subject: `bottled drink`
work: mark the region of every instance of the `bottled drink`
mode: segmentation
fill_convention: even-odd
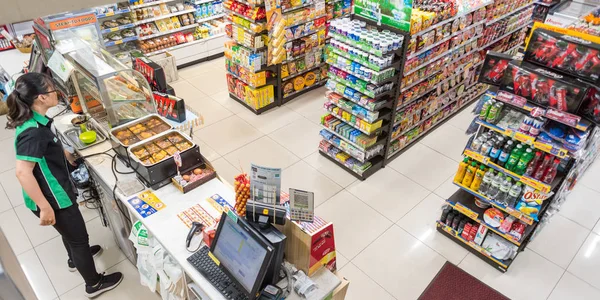
[[[497,103],[490,107],[490,111],[488,113],[486,118],[486,122],[493,124],[495,124],[499,118],[503,107],[504,106],[502,102],[497,102]]]
[[[485,173],[485,174],[479,187],[478,192],[481,194],[486,195],[488,192],[490,188],[492,180],[494,179],[494,174],[491,168]]]
[[[490,110],[494,103],[494,100],[490,99],[485,102],[484,103],[481,110],[478,118],[485,121]]]
[[[497,202],[505,204],[508,197],[508,193],[510,189],[512,186],[511,182],[511,178],[507,176],[500,187],[498,195],[494,198]]]
[[[500,187],[504,179],[503,173],[499,172],[498,173],[494,178],[489,189],[487,196],[492,199],[495,199],[499,192]]]
[[[476,137],[472,142],[470,147],[472,151],[477,152],[479,152],[483,143],[482,139],[480,137]]]
[[[489,140],[481,146],[481,148],[480,153],[485,156],[488,156],[489,154],[489,153],[493,147],[493,141],[491,140]]]
[[[555,158],[552,164],[548,169],[543,177],[542,181],[547,184],[551,184],[555,177],[557,172],[558,165],[560,164],[560,160],[557,158]]]
[[[490,161],[496,163],[502,151],[503,141],[499,141],[497,140],[492,148],[489,153]]]
[[[499,165],[502,167],[504,167],[504,166],[508,160],[508,159],[513,148],[514,141],[510,140],[508,141],[507,141],[503,148],[501,153],[499,156],[497,163]]]
[[[477,167],[477,163],[475,162],[473,162],[467,169],[463,179],[462,184],[467,187],[470,187],[473,181]]]
[[[469,158],[467,157],[465,157],[463,161],[459,163],[459,167],[454,179],[454,182],[461,183],[464,177],[468,166]]]
[[[523,147],[521,144],[517,144],[515,148],[512,150],[508,160],[504,167],[508,170],[512,171],[518,162],[523,152]]]
[[[511,187],[508,193],[508,197],[506,198],[506,202],[507,206],[514,207],[516,203],[517,199],[518,200],[522,190],[522,184],[521,182],[517,182],[516,184]]]
[[[485,174],[485,166],[483,165],[481,165],[479,169],[479,170],[476,171],[475,176],[472,183],[471,184],[470,188],[474,191],[478,191],[482,182],[483,178]]]
[[[544,156],[543,160],[536,169],[534,174],[533,177],[538,180],[541,180],[547,168],[550,163],[551,156],[547,154],[547,155]]]
[[[529,162],[525,171],[525,175],[530,177],[533,176],[534,172],[536,169],[541,160],[542,156],[542,153],[538,151],[539,152],[536,152],[532,160]]]
[[[531,148],[527,148],[523,154],[521,156],[513,171],[517,174],[522,176],[525,172],[527,168],[528,164],[534,157],[534,156],[533,152]]]

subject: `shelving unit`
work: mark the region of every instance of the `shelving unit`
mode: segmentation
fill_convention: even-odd
[[[170,51],[176,51],[178,67],[184,66],[218,56],[222,52],[222,47],[208,46],[203,43],[210,39],[223,36],[222,32],[215,26],[208,26],[208,21],[223,19],[221,0],[184,1],[180,0],[159,0],[126,7],[120,4],[118,9],[108,13],[96,13],[99,25],[103,28],[101,32],[105,41],[104,46],[124,62],[130,62],[129,52],[140,50],[147,56],[153,56]],[[143,44],[152,39],[161,39],[179,33],[186,34],[195,32],[195,40],[183,42],[179,40],[177,45],[169,44],[170,47],[155,47],[159,49],[147,49]],[[178,6],[178,10],[167,13],[160,9],[161,5],[169,7]],[[138,18],[140,10],[150,11],[150,16],[142,19]],[[109,34],[119,34],[122,38],[118,40],[108,40]],[[154,26],[154,32],[148,34],[143,26]],[[172,22],[167,29],[157,25],[162,22]],[[118,22],[118,26],[111,25],[105,26],[106,21]],[[127,36],[123,34],[125,30],[132,31],[135,36]],[[189,17],[193,18],[188,23],[184,23],[183,19]],[[203,11],[201,7],[211,5],[209,10]],[[127,24],[123,20],[129,20]]]

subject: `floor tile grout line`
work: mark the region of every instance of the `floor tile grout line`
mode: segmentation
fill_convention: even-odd
[[[297,161],[290,165],[286,167],[280,168],[283,170],[288,168],[300,161],[304,160],[298,156],[294,153],[280,144],[272,138],[267,135],[263,135],[263,136],[243,146],[232,151],[227,154],[226,155],[230,154],[236,151],[240,150],[246,146],[263,138],[269,138],[269,139],[277,144],[294,156],[294,157],[298,159]],[[224,155],[222,157],[231,164],[233,165],[232,161],[231,163]]]
[[[567,272],[568,271],[564,270],[559,279],[553,287],[552,289],[546,298],[547,299],[549,299],[552,295],[554,291],[564,276]]]
[[[50,277],[46,268],[42,262],[36,250],[35,247],[32,249],[36,256],[43,270],[54,291],[58,298],[60,298],[61,295],[59,295],[58,291],[54,285],[54,284],[50,278]]]
[[[394,295],[394,294],[389,291],[373,278],[366,272],[360,268],[360,267],[353,263],[353,260],[359,256],[365,250],[379,239],[395,225],[393,222],[388,228],[387,228],[373,240],[370,244],[366,246],[361,250],[355,256],[350,259],[349,258],[349,263],[351,263],[358,269],[362,272],[370,279],[378,285],[385,291],[389,294],[396,299],[397,299]]]

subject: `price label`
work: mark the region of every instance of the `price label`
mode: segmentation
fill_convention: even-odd
[[[119,41],[115,41],[114,44],[117,45],[124,43],[123,42],[123,40],[117,40]]]
[[[520,132],[515,132],[515,136],[514,136],[517,140],[530,145],[534,142],[535,138],[533,137]]]
[[[456,210],[472,219],[477,220],[478,214],[468,208],[464,206],[460,203],[456,203],[454,207]]]
[[[113,28],[110,28],[110,32],[115,32],[119,30],[119,28],[117,27]]]
[[[114,12],[110,12],[105,14],[106,17],[113,16],[114,16],[115,13]]]
[[[489,159],[488,157],[484,157],[484,156],[471,150],[465,150],[465,154],[473,159],[483,163],[486,164],[488,163]]]
[[[521,177],[521,182],[522,182],[527,185],[532,187],[545,193],[548,193],[550,190],[550,186],[548,185],[531,178],[524,176]]]

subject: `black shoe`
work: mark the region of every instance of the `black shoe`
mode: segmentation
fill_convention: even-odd
[[[98,296],[117,287],[123,279],[123,276],[121,272],[116,272],[108,275],[100,274],[101,278],[98,284],[91,286],[85,285],[85,296],[89,298],[93,298]]]
[[[90,251],[92,255],[94,258],[98,256],[103,252],[103,248],[101,246],[97,245],[94,245],[90,247]],[[68,259],[68,269],[70,272],[74,272],[77,271],[76,267],[71,259]]]

